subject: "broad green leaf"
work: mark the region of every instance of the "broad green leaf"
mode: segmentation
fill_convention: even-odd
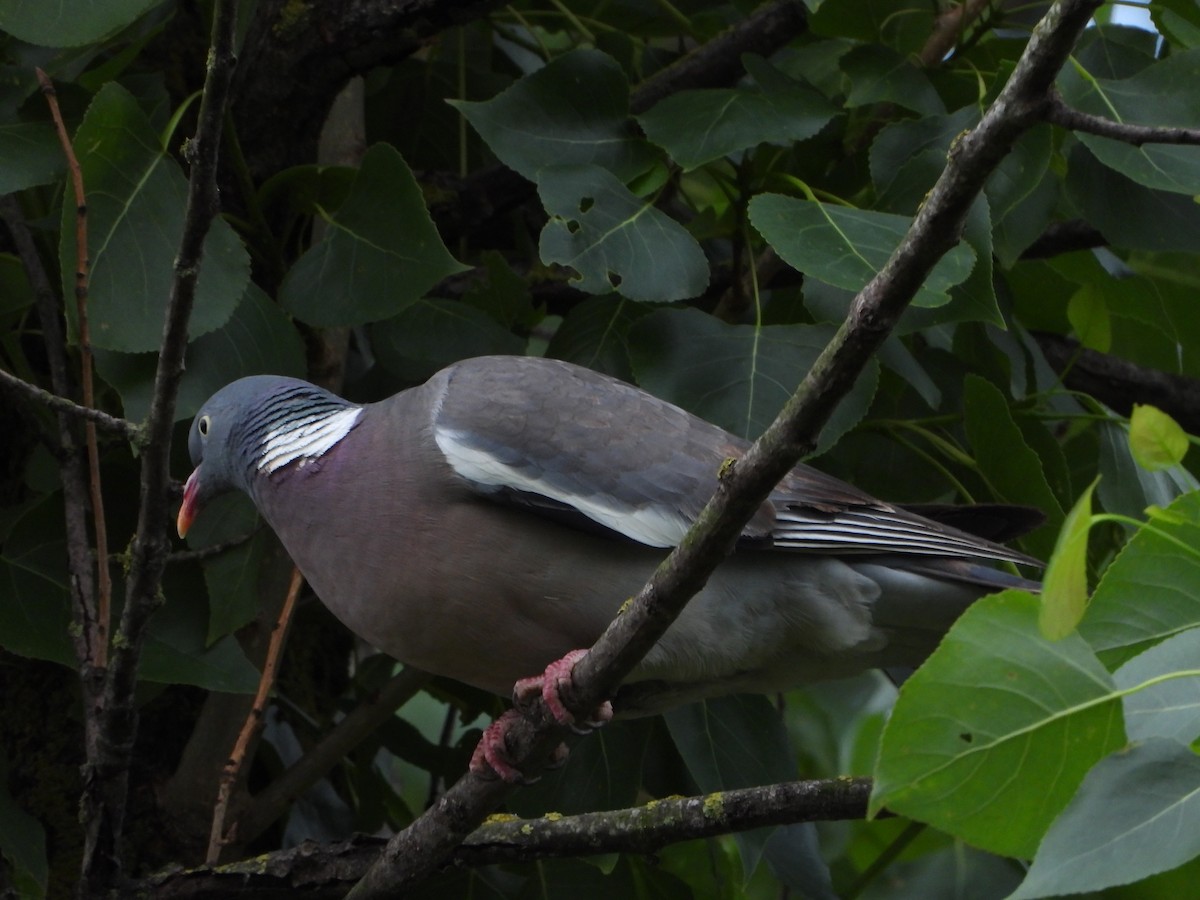
[[[948,150],[956,138],[979,121],[979,109],[972,104],[948,114],[896,121],[881,129],[870,148],[870,171],[877,193],[884,199],[881,204],[883,208],[906,213],[914,211],[944,169]]]
[[[539,817],[549,809],[567,815],[629,807],[635,805],[642,782],[642,762],[655,724],[645,718],[616,722],[573,744],[567,761],[561,769],[546,773],[537,783],[528,786],[508,800],[509,809],[518,815]]]
[[[463,114],[497,156],[505,164],[531,181],[539,181],[542,168],[563,165],[595,165],[608,171],[623,182],[648,169],[655,155],[643,139],[637,137],[629,116],[628,81],[617,62],[600,51],[581,49],[566,53],[489,100],[484,102],[450,101]]]
[[[0,646],[17,655],[72,665],[77,665],[68,635],[71,618],[67,588],[67,559],[61,494],[50,494],[23,513],[0,545]]]
[[[708,700],[673,708],[664,714],[664,720],[677,749],[693,779],[702,791],[710,792],[769,784],[795,778],[794,765],[781,719],[773,705],[762,695],[737,695]],[[738,835],[745,876],[749,876],[757,866],[772,829],[761,829]]]
[[[985,190],[989,200],[993,222],[998,223],[1010,215],[1037,187],[1046,175],[1052,155],[1054,130],[1050,125],[1038,125],[1026,132],[1017,142],[988,179]]]
[[[371,345],[384,368],[404,381],[415,383],[422,382],[446,365],[470,357],[496,354],[521,355],[525,346],[525,341],[502,326],[481,310],[462,301],[423,298],[408,306],[398,315],[370,327]]]
[[[257,688],[260,676],[232,635],[228,635],[209,645],[207,641],[208,615],[202,587],[182,571],[169,569],[164,577],[164,593],[168,599],[150,620],[138,672],[140,679],[164,684],[190,684],[210,690],[234,693],[253,693]]]
[[[1189,441],[1185,432],[1171,416],[1151,405],[1134,404],[1130,419],[1129,441],[1132,454],[1139,465],[1150,471],[1158,471],[1180,465],[1189,448]]]
[[[1102,232],[1110,243],[1124,248],[1155,251],[1182,251],[1193,253],[1200,251],[1200,206],[1188,196],[1149,188],[1102,164],[1084,146],[1076,146],[1070,154],[1065,186],[1067,198],[1077,207],[1087,221]]]
[[[1166,509],[1169,516],[1157,517],[1137,531],[1105,571],[1098,584],[1079,631],[1110,666],[1117,666],[1165,638],[1200,625],[1200,550],[1200,493],[1193,492],[1180,497]]]
[[[860,290],[877,274],[899,244],[911,224],[911,219],[903,216],[804,201],[782,195],[764,194],[751,199],[749,210],[752,224],[787,263],[801,272],[847,290]],[[939,306],[949,301],[948,289],[969,277],[976,257],[968,244],[960,243],[940,260],[916,294],[912,303],[919,306]]]
[[[487,273],[488,278],[473,283],[463,296],[464,302],[484,313],[495,322],[507,329],[531,329],[541,321],[545,315],[544,310],[535,305],[528,282],[515,272],[497,251],[486,251],[483,255],[483,268]]]
[[[0,852],[11,866],[10,879],[6,879],[6,889],[16,889],[12,896],[28,900],[35,900],[45,895],[49,875],[45,831],[40,821],[18,805],[9,790],[9,765],[4,753],[0,751]]]
[[[4,162],[0,169],[0,195],[11,193],[54,180],[64,171],[66,166],[63,151],[53,128],[48,122],[12,123],[0,125],[0,157]]]
[[[1170,637],[1130,660],[1114,672],[1114,680],[1119,689],[1134,691],[1123,698],[1127,733],[1131,740],[1147,740],[1153,738],[1171,738],[1188,745],[1200,736],[1200,628],[1193,628]],[[1189,676],[1181,676],[1182,672],[1194,672]]]
[[[1181,466],[1151,473],[1134,462],[1126,429],[1113,421],[1099,425],[1100,455],[1099,469],[1101,478],[1098,493],[1104,508],[1109,512],[1137,518],[1150,506],[1166,507],[1184,492],[1200,489],[1200,483]]]
[[[1047,515],[1047,523],[1025,538],[1033,554],[1047,557],[1054,546],[1055,535],[1063,520],[1063,512],[1045,477],[1040,459],[1028,445],[1014,421],[1006,398],[994,385],[979,376],[968,375],[964,383],[963,408],[965,429],[981,473],[995,493],[996,499],[1007,502],[1035,506]]]
[[[682,168],[690,170],[711,161],[764,142],[780,144],[804,140],[814,135],[837,114],[837,108],[811,87],[776,73],[786,84],[775,86],[760,83],[757,87],[719,88],[680,91],[667,97],[637,119],[650,140],[664,148]],[[760,60],[761,67],[770,65]]]
[[[127,25],[148,10],[160,4],[163,0],[106,0],[100,4],[92,0],[63,0],[50,4],[37,0],[5,0],[0,6],[0,29],[32,44],[50,47],[74,47],[100,40]]]
[[[87,194],[90,277],[88,315],[93,346],[125,352],[158,351],[181,235],[188,187],[177,163],[161,147],[158,136],[132,95],[114,82],[104,86],[94,98],[74,138]],[[228,320],[249,282],[249,259],[237,236],[222,218],[214,219],[204,243],[203,260],[188,332],[194,337],[215,330]],[[74,202],[63,202],[60,258],[65,296],[73,298],[76,263]],[[68,315],[74,325],[74,302],[66,303]]]
[[[707,261],[696,240],[680,224],[628,191],[610,172],[595,166],[568,166],[543,169],[539,174],[538,187],[541,199],[551,217],[539,238],[542,261],[571,267],[579,276],[571,280],[578,289],[597,295],[617,290],[628,299],[646,302],[669,302],[697,296],[707,287],[709,275]]]
[[[1178,46],[1189,48],[1200,47],[1200,8],[1190,0],[1155,0],[1150,6],[1151,17],[1157,30]]]
[[[810,17],[809,24],[813,32],[818,35],[851,37],[869,43],[883,43],[905,56],[918,52],[928,39],[933,25],[933,8],[916,0],[823,0]]]
[[[1088,538],[1092,514],[1092,495],[1096,485],[1094,480],[1068,513],[1059,533],[1054,549],[1049,558],[1043,580],[1039,625],[1044,636],[1051,640],[1058,640],[1074,632],[1086,610],[1088,594],[1087,563]]]
[[[924,822],[988,851],[1013,856],[1032,856],[1045,830],[1063,809],[1092,765],[1124,742],[1120,704],[1111,678],[1078,634],[1053,643],[1041,637],[1037,625],[1040,604],[1035,596],[1017,590],[977,600],[960,618],[931,657],[905,684],[883,735],[871,805],[872,815],[885,808]]]
[[[205,642],[209,645],[254,620],[262,605],[262,593],[270,550],[278,545],[267,529],[262,528],[252,502],[238,491],[212,499],[187,536],[188,547],[193,550],[203,550],[219,545],[230,545],[222,552],[205,558],[202,564],[208,599],[209,612]]]
[[[587,298],[571,309],[551,339],[545,355],[579,364],[628,381],[633,381],[630,356],[628,332],[631,325],[648,312],[647,307],[621,297],[609,295]]]
[[[396,315],[445,277],[465,270],[444,247],[425,206],[420,189],[403,159],[387,144],[377,144],[367,151],[345,202],[330,221],[323,238],[306,252],[288,272],[281,287],[280,298],[284,308],[306,323],[317,325],[358,325]]]
[[[1174,53],[1125,79],[1093,78],[1069,64],[1059,77],[1059,89],[1068,104],[1083,111],[1126,124],[1191,127],[1200,119],[1200,93],[1190,90],[1180,90],[1178,86],[1195,84],[1200,78],[1200,48],[1178,53]],[[1078,131],[1077,136],[1101,162],[1146,187],[1189,195],[1200,193],[1200,146],[1156,143],[1135,144]]]
[[[190,418],[215,391],[242,376],[267,373],[304,377],[305,363],[303,342],[293,323],[256,285],[249,284],[243,299],[223,326],[193,341],[187,349],[175,414],[177,421]],[[96,354],[97,373],[120,393],[125,417],[139,422],[148,414],[157,362],[156,354],[129,354],[99,350]]]
[[[1111,346],[1112,334],[1111,318],[1103,297],[1096,291],[1085,285],[1070,298],[1067,311],[1068,318],[1082,346],[1100,352],[1108,352]]]
[[[659,310],[641,319],[629,330],[634,376],[641,387],[741,436],[755,439],[773,420],[835,332],[834,326],[791,325],[773,326],[729,325],[696,310]],[[878,366],[872,361],[837,409],[819,436],[816,453],[823,453],[863,418],[872,401],[878,378]]]
[[[1085,778],[1078,793],[1049,830],[1021,887],[1011,896],[1016,900],[1098,890],[1114,885],[1127,884],[1181,865],[1200,853],[1200,759],[1185,745],[1169,739],[1155,739],[1133,746],[1100,761]]]
[[[865,44],[856,47],[841,57],[839,64],[851,83],[844,103],[849,109],[879,103],[892,103],[926,116],[936,116],[945,113],[945,105],[930,81],[928,75],[907,58],[884,46],[876,44]]]

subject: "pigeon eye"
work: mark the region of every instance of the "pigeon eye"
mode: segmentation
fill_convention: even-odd
[[[210,416],[206,415],[199,419],[197,426],[200,435],[206,437],[209,433],[211,420]]]

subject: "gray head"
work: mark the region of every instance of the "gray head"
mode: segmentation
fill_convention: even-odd
[[[298,456],[281,452],[279,435],[286,436],[316,420],[357,408],[323,389],[298,379],[271,375],[243,377],[222,388],[210,397],[196,414],[189,432],[188,447],[194,470],[186,482],[177,524],[180,536],[185,535],[198,513],[209,500],[235,488],[249,493],[256,474],[261,471],[270,472]],[[300,455],[320,455],[332,442],[313,453],[310,445],[321,436],[319,430],[316,438],[306,437],[299,447]],[[334,442],[354,424],[353,417],[337,435]]]

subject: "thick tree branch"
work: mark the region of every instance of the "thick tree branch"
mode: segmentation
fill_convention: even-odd
[[[161,579],[169,551],[169,456],[176,401],[187,342],[189,323],[205,238],[218,209],[216,171],[222,129],[235,61],[233,54],[237,0],[219,0],[214,4],[212,46],[195,136],[184,151],[191,167],[184,226],[169,300],[141,462],[138,527],[131,546],[126,599],[105,680],[101,714],[102,730],[99,757],[89,761],[81,807],[86,830],[81,883],[93,892],[110,884],[119,872],[118,847],[123,828],[131,756],[137,729],[137,708],[134,695],[139,660],[151,614],[161,604]]]
[[[14,394],[22,396],[38,404],[62,414],[94,422],[99,427],[138,446],[142,444],[142,430],[138,425],[125,419],[113,416],[101,410],[80,405],[68,399],[29,383],[6,371],[0,369],[0,384]]]
[[[675,843],[766,826],[813,821],[860,819],[865,815],[872,782],[867,778],[841,778],[829,780],[799,781],[697,796],[671,798],[628,809],[572,816],[523,819],[502,816],[484,823],[446,860],[445,867],[473,866],[620,852],[651,853]],[[361,876],[380,851],[381,842],[373,839],[358,839],[340,844],[321,846],[312,843],[242,863],[160,874],[137,885],[142,893],[157,900],[234,898],[244,900],[296,894],[311,898],[340,897],[348,885]]]
[[[787,471],[814,446],[818,432],[874,352],[878,349],[936,262],[958,242],[969,210],[988,178],[1024,131],[1041,121],[1053,81],[1100,0],[1059,0],[1037,26],[1008,83],[977,125],[952,146],[946,167],[896,251],[875,278],[860,292],[839,332],[823,352],[777,419],[738,461],[724,470],[719,488],[685,538],[575,668],[572,710],[590,710],[610,696],[731,550],[744,525]],[[465,837],[484,810],[501,798],[505,788],[470,774],[444,794],[432,809],[389,842],[379,861],[349,895],[357,900],[389,896],[423,879]],[[560,734],[540,702],[509,733],[509,750],[519,766],[542,763]]]
[[[1051,93],[1045,115],[1048,122],[1070,130],[1088,133],[1140,146],[1148,143],[1167,144],[1200,145],[1200,128],[1149,126],[1130,124],[1083,112],[1067,105],[1057,93]]]

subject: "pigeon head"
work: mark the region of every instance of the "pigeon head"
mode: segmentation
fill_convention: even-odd
[[[282,376],[260,375],[239,379],[216,392],[198,411],[189,430],[188,447],[194,470],[186,482],[177,522],[179,536],[184,536],[206,502],[235,488],[249,493],[258,473],[269,473],[295,460],[320,456],[355,425],[360,408],[308,382]]]

